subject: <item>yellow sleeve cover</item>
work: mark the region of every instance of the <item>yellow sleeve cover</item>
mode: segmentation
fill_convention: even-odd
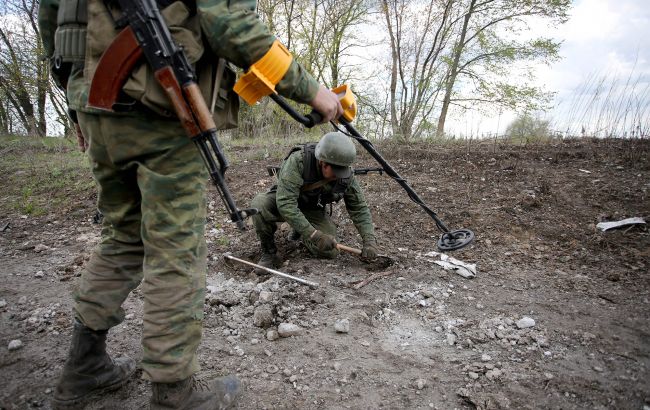
[[[279,40],[275,40],[268,52],[259,60],[252,65],[249,69],[237,82],[234,87],[234,91],[251,106],[263,97],[275,93],[275,87],[285,75],[289,68],[293,59],[291,54]]]

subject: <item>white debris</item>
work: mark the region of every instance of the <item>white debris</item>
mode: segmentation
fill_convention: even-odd
[[[447,341],[448,345],[452,346],[456,343],[456,339],[457,339],[456,335],[452,333],[448,333],[446,339],[447,337]]]
[[[3,308],[7,306],[7,302],[3,299],[1,300],[0,301],[0,308]]]
[[[629,218],[618,221],[606,222],[601,222],[596,225],[597,228],[603,232],[612,229],[624,226],[639,224],[644,224],[646,223],[644,219],[639,217],[635,217],[633,218]]]
[[[22,348],[23,344],[21,340],[17,339],[13,339],[15,340],[11,340],[8,345],[8,350],[11,351],[17,350],[21,348]]]
[[[474,278],[477,272],[476,268],[476,264],[469,264],[449,256],[445,254],[440,254],[440,260],[432,261],[446,270],[452,271],[456,273],[465,278]]]
[[[350,324],[348,319],[346,317],[345,319],[341,319],[336,321],[334,325],[334,328],[337,333],[349,333],[350,328]]]
[[[531,327],[535,326],[535,320],[529,317],[524,317],[522,318],[516,322],[516,326],[520,329],[530,328]]]

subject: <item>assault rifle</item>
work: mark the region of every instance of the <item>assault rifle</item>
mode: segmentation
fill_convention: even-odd
[[[354,168],[353,171],[354,175],[366,175],[369,173],[378,172],[381,176],[385,172],[383,168]],[[275,176],[279,173],[280,167],[278,166],[267,166],[267,171],[269,176]]]
[[[89,107],[112,111],[120,91],[135,65],[143,55],[153,70],[156,79],[168,96],[181,123],[187,134],[198,147],[213,182],[229,214],[231,220],[241,229],[245,229],[244,219],[257,213],[256,208],[238,210],[225,180],[225,174],[229,164],[218,141],[215,123],[196,82],[196,75],[183,50],[175,44],[159,10],[155,0],[117,0],[121,9],[123,17],[115,22],[118,27],[124,27],[102,56],[91,84],[88,101]]]

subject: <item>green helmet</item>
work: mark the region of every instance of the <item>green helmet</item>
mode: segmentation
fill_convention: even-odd
[[[323,136],[316,146],[315,151],[316,158],[329,164],[336,165],[343,167],[349,167],[354,163],[356,156],[356,150],[353,142],[347,136],[340,132],[330,132]]]

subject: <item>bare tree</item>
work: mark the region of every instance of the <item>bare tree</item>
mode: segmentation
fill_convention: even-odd
[[[45,136],[47,131],[46,112],[46,105],[47,97],[50,86],[48,64],[40,58],[43,52],[39,36],[37,23],[38,1],[32,0],[12,0],[5,3],[2,9],[0,24],[0,89],[5,100],[5,117],[15,116],[26,134],[37,136]]]
[[[441,68],[443,64],[442,57],[452,32],[454,21],[454,6],[457,0],[431,0],[427,2],[403,0],[382,0],[382,9],[390,41],[391,58],[390,71],[390,112],[393,135],[407,140],[420,135],[430,126],[427,120],[433,110],[442,86]]]

